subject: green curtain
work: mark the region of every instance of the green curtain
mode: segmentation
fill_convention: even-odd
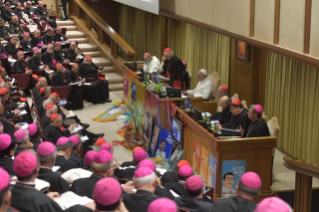
[[[285,57],[271,52],[268,52],[268,58],[266,84],[265,111],[269,119],[274,116],[276,116],[280,127],[278,140],[277,141],[277,147],[282,148],[288,153],[300,159],[304,160],[308,163],[315,164],[319,164],[319,157],[317,151],[317,144],[319,140],[319,136],[318,132],[319,126],[318,118],[319,112],[319,72],[318,68]]]

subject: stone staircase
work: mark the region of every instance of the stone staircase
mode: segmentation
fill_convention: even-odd
[[[110,91],[114,91],[123,90],[123,77],[114,72],[114,68],[112,66],[110,61],[104,58],[102,58],[100,53],[95,45],[89,44],[89,42],[87,38],[85,33],[78,31],[77,32],[77,27],[74,22],[70,20],[71,21],[57,21],[57,25],[67,29],[66,37],[70,40],[75,41],[76,41],[80,44],[78,46],[84,54],[85,55],[90,55],[92,58],[92,60],[97,66],[105,68],[101,71],[105,74],[105,78],[109,81],[109,87]]]

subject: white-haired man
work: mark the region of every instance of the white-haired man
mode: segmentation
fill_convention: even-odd
[[[30,141],[29,137],[29,133],[28,131],[23,129],[19,129],[14,133],[14,137],[15,135],[17,145],[18,145],[15,151],[15,156],[19,154],[19,153],[28,149],[32,149],[33,148],[33,144]]]
[[[46,18],[46,20],[50,25],[51,27],[56,28],[57,26],[57,24],[55,20],[49,19],[50,16],[49,15],[47,12],[45,7],[43,7],[43,3],[42,1],[38,1],[38,6],[35,10],[35,14],[39,17],[42,18]]]
[[[166,48],[163,53],[165,57],[165,59],[163,67],[163,74],[166,75],[167,79],[165,80],[169,81],[170,85],[176,88],[180,88],[182,91],[182,87],[181,76],[185,68],[182,62],[178,56],[176,56],[170,48]]]
[[[144,55],[144,62],[145,60],[144,66],[143,68],[145,73],[151,74],[154,73],[158,73],[161,68],[161,65],[159,60],[156,56],[152,56],[150,53],[146,52]]]
[[[135,186],[137,190],[135,194],[128,194],[123,196],[123,201],[128,211],[133,212],[146,212],[148,207],[152,201],[153,201],[158,198],[154,194],[157,184],[157,177],[154,171],[147,167],[140,167],[135,171],[134,175],[133,180]]]
[[[203,99],[210,99],[213,89],[213,85],[212,83],[207,76],[207,72],[205,69],[201,69],[198,73],[198,79],[199,81],[195,89],[193,90],[191,90],[183,91],[183,94],[195,97],[203,97]]]

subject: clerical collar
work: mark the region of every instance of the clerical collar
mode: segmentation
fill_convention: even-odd
[[[68,159],[65,155],[57,153],[57,155],[63,156],[67,159]]]
[[[148,190],[144,189],[139,189],[136,191],[146,191],[152,193],[154,196],[154,193]]]
[[[179,180],[178,183],[184,185],[186,185],[185,181],[183,181]]]
[[[39,166],[39,168],[47,169],[52,170],[52,166],[51,168],[43,166]]]
[[[16,185],[27,186],[27,187],[31,187],[35,188],[35,184],[36,185],[34,182],[30,182],[22,181],[24,182],[17,180]]]

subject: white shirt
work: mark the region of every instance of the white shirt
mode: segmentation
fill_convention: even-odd
[[[203,97],[203,99],[208,99],[210,98],[213,91],[213,85],[207,76],[203,81],[198,82],[198,83],[195,89],[193,90],[188,90],[186,91],[188,95],[191,95],[195,97]]]
[[[159,71],[161,68],[161,64],[159,60],[156,56],[153,56],[150,62],[144,63],[144,71],[146,71],[150,73],[155,73],[159,72]]]

